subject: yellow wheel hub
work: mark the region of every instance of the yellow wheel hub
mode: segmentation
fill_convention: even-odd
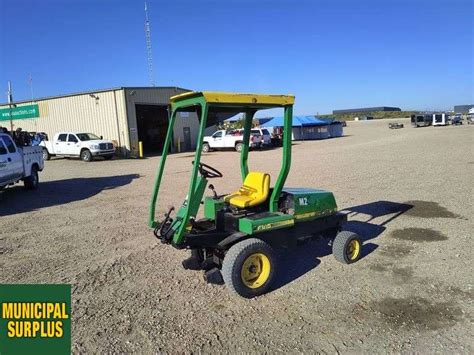
[[[244,285],[250,288],[258,288],[264,285],[268,278],[270,274],[271,266],[269,258],[264,254],[260,253],[256,253],[249,256],[244,262],[242,266],[241,273],[241,278]]]
[[[346,251],[348,259],[352,261],[357,259],[359,257],[360,251],[360,244],[358,240],[351,240],[347,247],[347,251]]]

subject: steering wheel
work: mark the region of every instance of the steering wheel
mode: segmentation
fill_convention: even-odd
[[[206,164],[200,162],[198,168],[200,173],[203,177],[210,178],[219,178],[223,177],[223,174],[216,169]],[[194,164],[194,161],[191,163]]]

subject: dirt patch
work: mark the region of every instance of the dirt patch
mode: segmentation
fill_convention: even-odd
[[[443,241],[448,239],[448,237],[438,231],[430,229],[420,228],[406,228],[402,229],[399,229],[392,232],[391,236],[395,239],[408,241],[421,242],[428,242]]]
[[[389,245],[382,247],[379,254],[385,257],[395,258],[396,259],[407,256],[412,250],[413,248],[412,246],[403,244],[391,244],[393,245]]]
[[[395,278],[399,281],[403,283],[407,283],[413,279],[413,268],[409,267],[406,267],[402,268],[394,268],[392,271]]]
[[[411,201],[404,202],[407,204],[413,205],[413,208],[407,210],[406,214],[410,216],[422,218],[461,218],[463,217],[450,211],[436,202],[416,200]]]
[[[378,264],[374,264],[369,266],[370,269],[377,272],[384,272],[388,271],[388,269],[387,265]]]
[[[374,303],[374,309],[378,312],[382,314],[384,320],[392,326],[398,328],[404,327],[413,328],[423,328],[433,330],[449,327],[453,326],[462,319],[462,311],[456,303],[448,302],[442,302],[434,303],[420,297],[411,297],[409,298],[385,298],[382,300]]]

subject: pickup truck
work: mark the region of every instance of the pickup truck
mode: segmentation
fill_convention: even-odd
[[[42,148],[37,146],[28,146],[20,147],[16,145],[10,135],[4,133],[0,133],[0,190],[3,190],[7,185],[12,185],[22,180],[26,189],[35,189],[38,187],[39,179],[38,172],[43,170],[44,166],[44,162],[42,154]]]
[[[212,150],[215,150],[232,148],[239,152],[243,149],[243,129],[230,130],[232,131],[219,130],[214,133],[210,136],[203,137],[203,152],[208,152]],[[260,147],[262,143],[262,137],[259,132],[252,130],[250,137],[250,142],[249,147],[251,148]]]
[[[94,157],[101,156],[107,160],[112,159],[115,153],[115,148],[112,142],[113,141],[105,140],[91,133],[60,132],[55,135],[52,141],[44,140],[40,144],[43,150],[43,159],[48,160],[53,156],[79,157],[83,161],[88,162],[92,161]]]

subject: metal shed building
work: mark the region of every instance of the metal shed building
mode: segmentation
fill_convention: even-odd
[[[62,131],[85,132],[95,133],[113,141],[118,148],[118,153],[124,156],[138,157],[138,142],[142,140],[145,154],[161,153],[168,125],[168,116],[167,107],[170,97],[190,90],[177,87],[122,87],[116,88],[84,92],[73,94],[48,97],[26,101],[15,102],[15,107],[11,108],[6,104],[0,104],[0,126],[10,127],[10,119],[14,129],[20,127],[24,130],[35,132],[45,132],[51,137],[58,132]],[[199,125],[196,113],[181,113],[175,124],[173,147],[176,151],[179,142],[181,151],[194,149],[196,145],[196,139]]]

